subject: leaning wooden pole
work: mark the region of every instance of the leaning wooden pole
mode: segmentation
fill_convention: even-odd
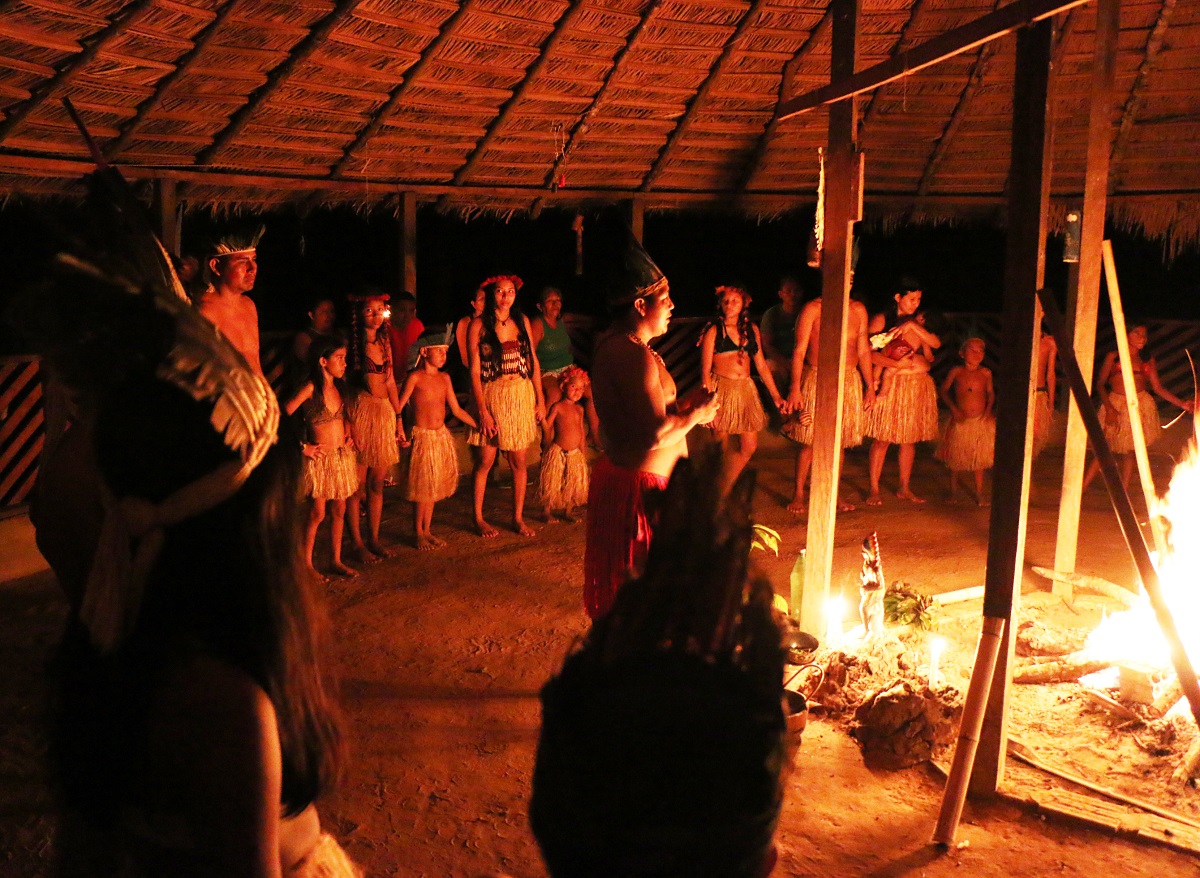
[[[1023,571],[1032,442],[1032,417],[1037,328],[1036,290],[1042,285],[1049,198],[1051,139],[1049,88],[1052,35],[1051,21],[1045,20],[1018,32],[1013,105],[1002,326],[1003,356],[997,370],[995,457],[983,612],[985,620],[1003,619],[1006,623],[974,767],[970,779],[970,792],[983,796],[993,796],[1003,776],[1007,747],[1008,698],[1014,657],[1014,637]]]
[[[822,254],[822,304],[820,318],[813,447],[812,482],[806,540],[805,583],[799,621],[804,630],[826,631],[826,606],[833,575],[833,555],[841,455],[842,409],[846,355],[845,337],[849,307],[850,267],[853,222],[856,218],[858,164],[854,140],[857,127],[856,99],[852,98],[833,104],[829,110],[824,250]],[[833,20],[831,81],[836,82],[852,75],[856,64],[860,0],[834,0],[831,6]]]
[[[1128,340],[1128,329],[1126,325],[1111,242],[1106,240],[1103,244],[1104,269],[1113,321],[1128,417],[1129,417],[1138,472],[1156,551],[1161,559],[1166,553],[1166,538],[1161,520],[1153,513],[1156,495],[1141,418],[1141,406],[1138,397]]]
[[[1068,290],[1068,309],[1072,316],[1073,350],[1090,388],[1093,368],[1101,273],[1101,266],[1112,138],[1115,72],[1119,28],[1120,0],[1098,0],[1093,52],[1080,256],[1074,285]],[[1074,572],[1076,560],[1079,520],[1086,453],[1086,434],[1077,408],[1072,401],[1069,406],[1055,552],[1054,568],[1061,572]],[[1056,582],[1053,587],[1055,593],[1070,597],[1070,586]]]
[[[1163,597],[1157,572],[1131,502],[1121,479],[1117,462],[1106,440],[1097,412],[1077,363],[1066,342],[1067,336],[1063,320],[1051,293],[1040,289],[1039,294],[1049,326],[1060,346],[1061,361],[1110,496],[1124,537],[1155,615],[1168,645],[1173,665],[1196,722],[1200,727],[1200,682],[1180,638],[1170,610]]]
[[[417,295],[417,215],[418,207],[417,194],[409,190],[402,190],[399,195],[399,230],[400,276],[401,290]]]

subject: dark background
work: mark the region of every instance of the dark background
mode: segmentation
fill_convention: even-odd
[[[471,294],[481,280],[495,273],[517,273],[525,280],[521,305],[530,313],[541,286],[554,283],[564,291],[567,311],[602,314],[604,274],[619,246],[620,223],[616,209],[585,212],[585,274],[575,277],[574,212],[547,209],[538,218],[444,215],[429,205],[421,209],[418,219],[419,316],[427,324],[451,321],[466,312]],[[346,210],[317,210],[305,216],[286,210],[263,215],[267,231],[259,246],[259,281],[255,293],[264,332],[303,326],[308,304],[315,295],[331,295],[344,307],[345,296],[367,283],[395,293],[399,285],[398,220],[386,212],[367,214]],[[737,280],[750,289],[758,313],[773,303],[781,274],[798,274],[811,296],[819,292],[819,274],[803,265],[812,212],[803,211],[764,221],[727,213],[651,212],[645,218],[645,246],[669,278],[677,316],[709,315],[714,312],[713,288]],[[912,275],[922,283],[927,307],[948,311],[1000,311],[1002,293],[1004,230],[979,224],[904,227],[887,233],[869,222],[862,224],[855,294],[873,310],[884,305],[901,275]],[[1200,319],[1200,253],[1193,249],[1166,264],[1161,243],[1110,229],[1127,310],[1132,317]],[[42,219],[48,214],[71,220],[73,206],[11,204],[0,211],[0,253],[5,269],[0,286],[0,308],[16,289],[36,280],[54,245]],[[199,253],[223,230],[257,224],[252,217],[215,218],[199,211],[184,217],[184,251]],[[1047,284],[1062,293],[1066,284],[1066,267],[1061,261],[1061,241],[1053,237],[1047,251]],[[0,329],[0,353],[21,352],[21,342],[8,325]]]

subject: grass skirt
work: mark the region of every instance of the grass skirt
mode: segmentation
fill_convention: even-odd
[[[364,873],[349,857],[334,838],[327,833],[323,832],[314,848],[290,875],[294,878],[363,878]]]
[[[495,437],[484,437],[479,430],[471,430],[468,437],[468,444],[476,446],[492,445],[503,451],[521,451],[526,449],[540,436],[536,416],[536,395],[531,379],[502,378],[483,385],[484,401],[499,431]]]
[[[896,444],[912,444],[917,442],[937,440],[939,433],[937,402],[937,392],[932,376],[923,372],[908,372],[894,375],[888,394],[876,398],[873,406],[866,416],[865,435],[883,441]]]
[[[1035,392],[1034,405],[1033,453],[1036,457],[1048,444],[1054,414],[1050,402],[1047,390],[1040,389]]]
[[[714,418],[707,426],[714,431],[730,434],[757,433],[767,426],[767,417],[761,402],[756,385],[751,377],[734,379],[716,376],[716,389],[715,398],[719,404],[719,408]]]
[[[357,473],[357,456],[348,448],[344,446],[328,450],[320,459],[304,458],[304,491],[306,496],[318,499],[337,501],[347,499],[357,491],[359,484]]]
[[[351,413],[359,464],[376,469],[384,469],[394,465],[400,460],[396,437],[396,415],[388,398],[375,396],[363,391],[355,399]]]
[[[610,609],[618,591],[634,571],[640,572],[646,558],[656,520],[645,508],[646,495],[666,489],[668,480],[665,476],[617,467],[604,456],[596,462],[588,495],[588,509],[584,566],[584,604],[589,617],[595,620],[605,615]]]
[[[411,432],[412,445],[408,471],[406,499],[416,502],[436,502],[453,495],[458,487],[459,475],[457,454],[450,430],[444,425],[436,430],[414,426]]]
[[[979,416],[958,421],[950,420],[947,424],[936,454],[937,459],[944,461],[951,471],[972,471],[989,469],[993,466],[996,425],[994,417]]]
[[[842,448],[861,446],[865,422],[865,414],[863,406],[863,387],[857,369],[847,368],[844,384],[842,422]],[[814,438],[814,418],[802,419],[795,413],[784,422],[781,432],[788,438],[805,445],[812,445]],[[801,393],[807,413],[813,414],[817,388],[816,369],[806,368],[801,378]]]
[[[590,479],[588,465],[582,449],[566,451],[553,442],[542,457],[540,475],[540,491],[543,507],[549,511],[567,511],[587,503]]]
[[[1100,406],[1100,419],[1104,434],[1114,454],[1124,454],[1134,452],[1134,443],[1131,422],[1125,396],[1113,394],[1108,398],[1118,413],[1114,416],[1107,405]],[[1138,392],[1139,413],[1146,444],[1149,448],[1160,438],[1162,429],[1155,400],[1151,393],[1143,390]]]

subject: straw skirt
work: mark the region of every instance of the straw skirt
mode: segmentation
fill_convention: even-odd
[[[324,455],[319,458],[305,458],[303,475],[305,495],[315,499],[330,500],[334,501],[347,499],[357,491],[359,484],[357,474],[357,459],[355,453],[345,446],[327,449]]]
[[[730,434],[757,433],[767,426],[767,417],[759,397],[757,388],[751,376],[739,379],[726,378],[718,375],[716,379],[716,387],[715,398],[719,405],[716,415],[707,426],[714,431]]]
[[[417,502],[436,502],[453,495],[457,489],[459,479],[458,460],[452,436],[448,428],[444,425],[439,428],[432,429],[413,426],[411,433],[411,448],[406,491],[406,500]]]
[[[351,413],[359,464],[369,468],[382,469],[390,467],[400,461],[396,435],[396,415],[389,400],[384,397],[376,397],[364,391],[356,396]]]
[[[1045,448],[1050,438],[1050,431],[1053,420],[1053,410],[1051,406],[1048,391],[1044,389],[1038,389],[1035,394],[1034,403],[1033,452],[1035,456]]]
[[[865,415],[863,407],[863,387],[857,371],[853,369],[847,369],[844,384],[842,423],[842,448],[856,447],[862,443],[865,423]],[[812,445],[814,436],[814,421],[812,417],[802,419],[798,413],[788,417],[782,427],[783,435],[801,444]],[[801,392],[807,414],[813,415],[817,388],[816,369],[806,368],[801,378]]]
[[[292,874],[294,878],[363,878],[364,872],[349,857],[334,838],[327,833],[322,833],[317,843]]]
[[[947,424],[935,457],[945,462],[948,468],[953,471],[972,471],[990,469],[993,465],[996,428],[996,423],[993,417],[983,415],[958,421],[950,420]]]
[[[1131,422],[1125,396],[1113,394],[1109,396],[1110,405],[1117,410],[1115,417],[1107,404],[1100,407],[1100,419],[1104,434],[1113,453],[1122,454],[1134,452],[1134,443]],[[1160,438],[1162,429],[1155,400],[1151,393],[1143,390],[1138,392],[1137,396],[1140,418],[1147,448],[1151,446]]]
[[[479,430],[471,430],[468,437],[468,444],[476,446],[492,445],[503,451],[519,451],[527,449],[540,435],[536,417],[536,395],[531,379],[511,378],[502,378],[483,385],[484,401],[498,429],[498,435],[486,438]]]
[[[553,442],[542,457],[540,475],[540,493],[544,509],[551,511],[567,511],[579,506],[586,505],[590,479],[588,465],[582,449],[566,451]]]
[[[877,397],[873,406],[866,416],[865,435],[883,441],[896,444],[912,444],[917,442],[937,440],[939,434],[937,402],[937,392],[932,376],[923,372],[905,372],[894,375],[888,393],[881,397]]]

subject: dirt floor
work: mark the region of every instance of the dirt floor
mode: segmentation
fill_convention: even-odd
[[[449,541],[447,549],[424,554],[405,547],[355,580],[335,579],[328,586],[336,632],[336,652],[352,737],[352,764],[341,791],[322,805],[324,820],[371,876],[544,876],[527,821],[530,778],[539,721],[538,690],[586,627],[579,592],[584,525],[562,523],[540,526],[537,537],[527,540],[508,532],[487,543],[469,534],[469,499],[464,493],[438,506],[434,529]],[[809,723],[789,785],[777,841],[781,856],[777,876],[1090,875],[1154,876],[1200,874],[1200,860],[1190,855],[1044,816],[1006,800],[968,804],[957,849],[940,854],[929,845],[945,782],[928,764],[895,772],[868,771],[842,717],[815,713]],[[46,661],[64,612],[48,574],[0,586],[0,871],[11,877],[48,874],[52,832],[39,727]],[[1178,740],[1157,746],[1088,702],[1077,684],[1013,687],[1010,732],[1047,762],[1193,818],[1200,818],[1200,791],[1170,786],[1167,779],[1194,730],[1184,723]],[[931,501],[919,509],[888,494],[884,507],[839,516],[834,589],[855,581],[862,537],[878,529],[887,576],[930,594],[983,584],[989,511],[945,502],[945,471],[922,452],[913,486]],[[757,518],[784,535],[780,558],[754,554],[780,594],[788,594],[788,573],[804,540],[803,522],[782,508],[790,494],[792,447],[764,435]],[[1085,499],[1078,569],[1122,583],[1134,583],[1134,572],[1102,488],[1096,485]],[[1052,566],[1059,471],[1053,454],[1036,463],[1029,517],[1026,565]],[[937,625],[950,644],[942,663],[948,682],[965,692],[979,629],[979,600],[944,607]],[[1045,593],[1039,576],[1026,572],[1023,616],[1070,629],[1094,624],[1107,604],[1099,598],[1081,599],[1073,611]],[[1005,783],[1018,797],[1076,787],[1010,760]],[[391,501],[385,535],[399,544],[412,540],[407,504]],[[847,495],[861,497],[865,484],[865,451],[847,455]],[[503,487],[492,490],[494,523],[500,524],[509,494]],[[911,638],[919,662],[924,635]],[[892,456],[884,480],[896,478]]]

